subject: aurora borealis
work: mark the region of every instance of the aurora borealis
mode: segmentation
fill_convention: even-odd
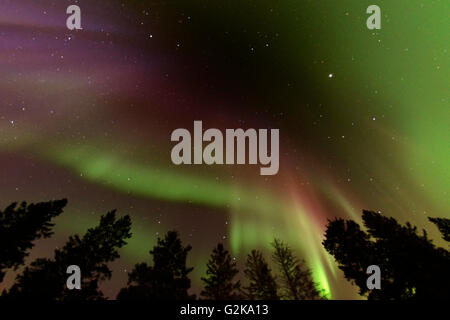
[[[184,1],[126,1],[0,0],[0,204],[2,208],[14,201],[34,202],[67,197],[70,204],[56,222],[55,237],[38,243],[30,258],[49,254],[73,232],[82,233],[97,222],[101,214],[116,208],[119,214],[131,214],[134,235],[113,266],[113,279],[103,285],[105,294],[113,298],[135,263],[149,260],[148,252],[158,236],[171,229],[180,231],[183,241],[194,246],[190,258],[194,292],[198,287],[207,257],[215,244],[223,240],[240,264],[252,248],[267,249],[275,236],[284,239],[308,263],[318,284],[333,298],[358,298],[357,290],[349,284],[321,244],[327,219],[343,217],[359,221],[362,209],[375,210],[426,229],[439,244],[438,231],[427,220],[428,216],[449,217],[450,160],[450,114],[448,1],[366,1],[346,0],[220,1],[206,0]],[[174,166],[170,159],[170,133],[177,128],[191,128],[194,120],[202,120],[206,128],[280,128],[280,169],[276,176],[259,176],[259,167],[246,165]],[[71,31],[66,28],[66,7],[75,3],[81,7],[83,30]],[[381,6],[382,30],[368,30],[366,9],[371,3]],[[10,284],[15,275],[9,271],[5,282]]]

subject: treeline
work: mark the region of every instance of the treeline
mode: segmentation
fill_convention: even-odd
[[[214,249],[207,263],[206,275],[200,279],[204,286],[198,299],[225,300],[236,300],[249,299],[253,300],[306,299],[321,299],[325,297],[318,291],[312,279],[310,270],[306,267],[304,261],[297,259],[290,248],[281,241],[276,239],[272,244],[273,248],[272,260],[278,265],[279,273],[276,277],[261,252],[254,249],[246,258],[244,272],[248,285],[242,286],[240,280],[236,280],[239,271],[233,258],[220,242]],[[149,266],[145,263],[137,264],[129,276],[128,286],[120,291],[116,298],[120,300],[195,299],[196,297],[188,293],[191,283],[188,275],[193,269],[186,266],[186,258],[192,246],[183,246],[177,231],[169,231],[163,239],[158,239],[158,243],[150,252],[154,264]]]
[[[13,203],[0,213],[0,283],[2,283],[6,271],[25,267],[17,274],[14,284],[0,294],[0,299],[87,300],[100,300],[105,298],[99,287],[100,283],[113,277],[107,264],[119,258],[119,251],[131,236],[131,220],[129,216],[119,217],[112,211],[101,217],[98,225],[90,229],[82,236],[77,235],[71,236],[63,247],[55,250],[53,258],[39,258],[24,267],[25,261],[36,240],[52,237],[52,220],[63,212],[68,200],[59,200],[34,204]],[[150,250],[148,262],[138,263],[128,275],[128,285],[121,289],[116,298],[120,300],[184,300],[197,299],[234,300],[246,299],[255,300],[279,300],[326,299],[324,292],[319,291],[311,276],[311,271],[303,260],[298,259],[291,248],[279,239],[273,240],[271,259],[277,270],[271,270],[269,262],[260,250],[252,250],[246,257],[242,280],[244,284],[238,279],[239,270],[234,259],[221,243],[215,246],[207,263],[206,273],[201,279],[203,288],[198,297],[189,293],[191,285],[190,273],[194,270],[185,263],[192,246],[184,245],[176,231],[170,231]],[[371,211],[363,211],[364,229],[352,220],[336,219],[328,223],[323,246],[336,260],[345,277],[359,288],[360,294],[370,299],[450,299],[450,258],[448,250],[435,246],[425,231],[420,234],[415,227],[408,223],[403,227],[396,220]],[[81,270],[81,290],[69,290],[66,285],[67,269],[71,265],[77,265]],[[381,290],[368,290],[366,268],[371,265],[378,265],[381,271]],[[450,220],[443,218],[429,218],[436,225],[446,241],[450,241]]]

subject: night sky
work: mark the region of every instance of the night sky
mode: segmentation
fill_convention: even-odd
[[[73,233],[83,233],[98,222],[100,216],[113,208],[132,217],[134,235],[113,264],[113,279],[103,285],[104,293],[111,298],[126,284],[127,274],[137,262],[150,261],[149,251],[159,237],[172,228],[179,231],[184,242],[193,245],[188,264],[193,266],[193,292],[197,292],[210,250],[220,241],[227,245],[240,266],[251,249],[267,250],[274,236],[286,240],[311,267],[316,282],[333,298],[358,298],[357,289],[349,284],[321,244],[327,219],[342,217],[360,221],[362,209],[374,210],[428,230],[435,243],[440,244],[437,228],[426,220],[428,216],[449,217],[450,160],[449,1],[271,0],[214,1],[210,0],[175,1],[101,0],[0,0],[0,208],[14,201],[38,202],[68,197],[69,203],[64,213],[56,220],[55,237],[38,242],[30,257],[48,256]],[[276,176],[260,176],[259,165],[205,165],[177,166],[171,163],[171,132],[179,127],[193,131],[193,120],[203,120],[203,128],[280,129],[280,170]],[[72,4],[80,5],[83,30],[71,31],[66,28],[66,8]],[[373,3],[381,6],[382,30],[368,30],[366,8]],[[11,284],[15,273],[9,272],[2,288]]]

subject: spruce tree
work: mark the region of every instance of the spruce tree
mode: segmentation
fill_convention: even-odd
[[[323,244],[325,248],[337,261],[346,278],[356,284],[360,290],[360,294],[372,299],[400,300],[413,299],[450,299],[450,278],[448,270],[450,270],[450,255],[447,249],[436,247],[428,237],[424,229],[421,235],[415,226],[408,223],[401,225],[393,218],[386,217],[379,213],[364,210],[362,216],[365,230],[362,230],[360,225],[352,220],[336,219],[328,223]],[[381,290],[368,290],[367,285],[367,277],[366,270],[371,265],[380,266]],[[448,227],[448,219],[433,219],[445,238]]]
[[[207,264],[206,276],[201,278],[205,285],[200,295],[208,299],[219,300],[232,300],[241,298],[240,287],[240,281],[234,281],[235,276],[237,275],[239,271],[236,267],[236,263],[232,258],[228,251],[224,249],[223,244],[219,243],[216,248],[215,247]]]
[[[54,259],[43,258],[37,259],[27,266],[23,272],[16,277],[16,281],[8,292],[3,292],[2,298],[8,299],[67,300],[97,300],[105,298],[99,288],[99,282],[111,278],[111,271],[106,264],[119,258],[118,249],[127,243],[125,239],[130,238],[131,221],[129,215],[116,220],[115,210],[101,217],[99,225],[88,230],[83,237],[77,235],[71,236],[66,244],[61,249],[55,249]],[[66,281],[68,277],[67,268],[71,265],[78,265],[81,270],[81,290],[70,290],[66,288]]]
[[[249,281],[249,285],[245,287],[247,294],[248,298],[252,300],[278,300],[279,298],[277,291],[277,285],[274,277],[268,264],[264,258],[261,252],[257,250],[252,250],[250,254],[247,257],[246,263],[246,267],[244,273]]]
[[[188,275],[193,269],[186,266],[187,255],[191,249],[190,245],[184,247],[176,231],[169,231],[166,235],[164,239],[158,238],[157,245],[149,252],[153,257],[153,266],[143,263],[137,264],[129,275],[128,286],[120,291],[117,297],[120,300],[183,300],[196,298],[192,295],[189,295],[188,291],[191,285]]]
[[[444,218],[433,218],[429,217],[428,219],[436,225],[441,233],[444,240],[448,242],[450,242],[450,219]]]
[[[33,248],[35,240],[49,238],[53,233],[52,229],[54,225],[51,220],[61,214],[68,201],[64,199],[63,200],[44,202],[28,205],[24,201],[18,206],[16,202],[8,206],[4,211],[0,211],[0,283],[1,283],[8,268],[16,269],[24,264],[24,260],[29,254],[29,250]]]
[[[272,245],[274,249],[273,254],[273,260],[278,266],[282,283],[281,287],[282,291],[281,295],[283,299],[294,300],[311,300],[322,299],[321,295],[317,289],[312,277],[311,272],[303,260],[296,258],[291,249],[279,239],[275,239]]]

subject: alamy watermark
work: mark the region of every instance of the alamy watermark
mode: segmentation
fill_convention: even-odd
[[[366,284],[368,289],[370,290],[377,289],[381,289],[381,271],[379,266],[377,265],[371,265],[367,268],[366,273],[371,275],[367,278]]]
[[[66,23],[66,25],[69,30],[80,30],[82,29],[81,24],[81,10],[79,6],[75,5],[69,5],[71,6],[67,7],[66,13],[71,15],[67,18]]]
[[[189,130],[183,128],[179,128],[173,131],[171,137],[171,141],[179,142],[173,148],[171,154],[171,159],[173,163],[177,165],[184,164],[188,165],[193,164],[205,164],[209,165],[216,164],[245,164],[248,157],[248,164],[261,164],[260,175],[274,175],[278,173],[279,167],[279,129],[270,129],[270,133],[268,129],[262,129],[256,130],[251,128],[244,131],[243,129],[225,129],[225,142],[223,133],[219,129],[211,128],[203,132],[202,121],[194,121],[194,127],[193,140]],[[270,153],[268,138],[269,134],[270,136]],[[203,142],[209,143],[203,148]],[[193,160],[192,157],[192,143],[193,145]]]
[[[367,8],[366,12],[367,14],[371,14],[368,18],[366,22],[367,28],[370,30],[377,29],[381,29],[381,10],[379,6],[377,5],[371,5]]]
[[[67,278],[66,285],[69,290],[71,290],[75,289],[80,290],[81,288],[81,270],[79,266],[77,265],[71,265],[67,267],[66,273],[71,275]]]

